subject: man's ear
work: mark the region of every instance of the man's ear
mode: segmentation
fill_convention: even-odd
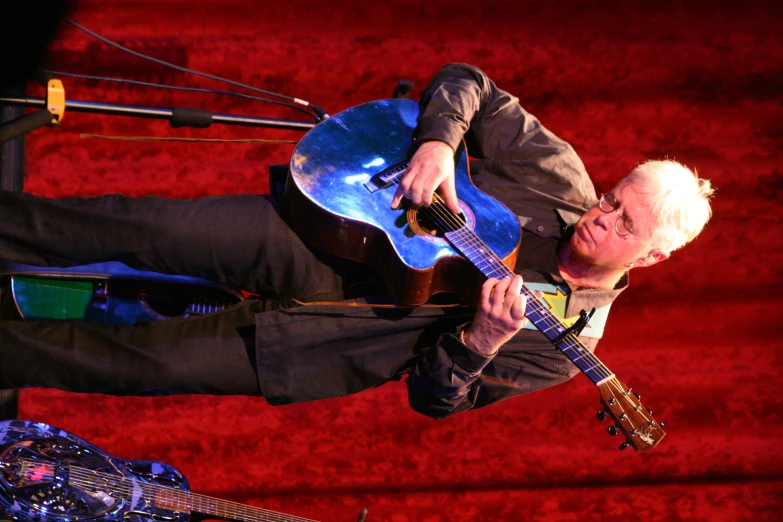
[[[669,254],[665,252],[657,250],[653,250],[645,257],[641,258],[634,263],[634,266],[639,267],[648,267],[668,259]]]

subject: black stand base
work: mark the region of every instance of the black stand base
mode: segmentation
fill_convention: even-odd
[[[18,418],[18,398],[19,394],[18,390],[0,390],[0,420],[10,420]]]
[[[22,191],[24,178],[24,136],[4,142],[0,147],[0,188],[12,191]],[[0,420],[8,420],[18,418],[18,390],[0,390]],[[23,107],[0,105],[0,124],[22,117],[25,112]],[[0,318],[7,317],[0,310]],[[0,295],[0,303],[4,302],[2,294]],[[0,286],[0,293],[4,291]]]

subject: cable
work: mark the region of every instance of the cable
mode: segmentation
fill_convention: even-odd
[[[183,72],[192,74],[217,81],[223,82],[236,87],[243,88],[266,95],[278,97],[293,103],[304,106],[311,110],[315,113],[315,120],[320,121],[329,118],[329,114],[319,107],[307,101],[281,94],[261,89],[238,82],[217,76],[204,73],[173,64],[159,59],[154,58],[130,49],[114,42],[88,29],[69,18],[65,18],[65,21],[93,37],[111,46],[121,50],[139,58],[144,59]]]

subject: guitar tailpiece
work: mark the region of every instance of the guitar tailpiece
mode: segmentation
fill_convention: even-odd
[[[573,333],[577,336],[579,336],[584,328],[586,326],[596,310],[594,306],[588,314],[585,310],[580,310],[580,316],[573,325],[568,328],[555,338],[552,343],[556,345],[563,341],[567,336]]]

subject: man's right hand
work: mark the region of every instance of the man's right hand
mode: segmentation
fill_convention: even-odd
[[[456,193],[455,182],[455,168],[454,157],[455,151],[448,144],[437,141],[430,141],[422,144],[414,154],[409,163],[408,169],[402,178],[392,201],[392,208],[398,208],[403,198],[407,198],[414,204],[428,206],[432,203],[433,195],[438,189],[448,208],[457,214],[461,213]]]

